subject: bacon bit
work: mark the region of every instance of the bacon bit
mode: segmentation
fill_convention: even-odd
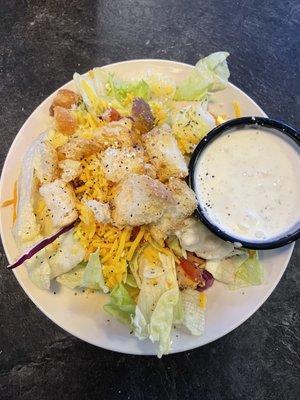
[[[120,114],[116,109],[112,108],[110,108],[103,113],[101,117],[104,121],[110,122],[115,121],[119,121],[121,119],[121,115]]]
[[[52,104],[50,107],[49,111],[51,116],[55,115],[54,114],[54,109],[57,105],[66,109],[70,109],[74,103],[75,104],[76,104],[81,101],[81,96],[80,96],[76,93],[70,90],[66,89],[59,89],[57,93],[53,100]]]
[[[76,119],[69,110],[66,109],[60,106],[56,106],[54,109],[54,114],[55,126],[57,130],[64,134],[71,135],[76,132],[77,124]]]
[[[199,265],[203,265],[205,262],[205,260],[194,255],[195,254],[191,252],[187,252],[187,260],[188,260],[195,263],[195,264]]]

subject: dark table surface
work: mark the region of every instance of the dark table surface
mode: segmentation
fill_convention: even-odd
[[[270,115],[299,127],[300,4],[296,1],[264,0],[237,1],[233,0],[187,1],[142,0],[80,1],[42,1],[0,0],[0,125],[1,139],[0,156],[2,165],[11,143],[22,124],[40,102],[58,87],[70,79],[74,71],[83,72],[95,66],[100,66],[113,62],[137,58],[161,58],[181,61],[193,64],[201,57],[216,50],[226,50],[230,52],[231,81],[244,90]],[[11,273],[5,270],[6,258],[1,248],[0,289],[0,399],[7,399],[194,399],[261,399],[299,399],[299,358],[297,344],[299,337],[299,286],[299,245],[297,245],[287,270],[277,288],[264,305],[240,327],[218,341],[189,352],[167,356],[159,360],[154,357],[127,356],[96,348],[73,337],[56,326],[41,313],[26,296]]]

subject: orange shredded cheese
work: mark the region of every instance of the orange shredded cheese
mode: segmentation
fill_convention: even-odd
[[[145,233],[145,228],[142,227],[138,233],[136,237],[132,243],[130,243],[130,248],[127,255],[127,260],[130,261],[131,261],[132,258],[134,253],[141,241]]]
[[[206,309],[207,297],[205,293],[203,292],[202,291],[199,295],[199,305],[202,310],[205,310]]]
[[[17,214],[17,181],[15,181],[13,189],[13,198],[2,202],[1,207],[3,207],[4,208],[12,205],[13,207],[13,222],[15,222]]]
[[[241,116],[241,108],[239,102],[235,101],[232,102],[232,103],[234,111],[235,116],[236,118],[240,118]]]

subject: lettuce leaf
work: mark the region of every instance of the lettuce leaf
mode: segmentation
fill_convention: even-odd
[[[141,288],[138,298],[133,324],[135,335],[140,339],[145,339],[148,337],[154,342],[159,342],[158,358],[169,351],[171,343],[170,336],[172,325],[174,318],[174,310],[178,303],[179,299],[179,291],[176,274],[174,257],[171,255],[166,255],[161,253],[153,247],[151,252],[157,253],[157,258],[150,259],[146,256],[141,255],[137,261],[139,268],[139,276],[141,280]],[[176,318],[178,318],[178,309],[176,309]]]
[[[81,263],[78,265],[70,271],[64,274],[57,277],[56,280],[59,283],[71,289],[75,289],[76,287],[80,287],[81,281],[84,273],[85,267],[85,263]]]
[[[49,290],[50,288],[51,269],[49,264],[47,261],[47,257],[45,257],[45,249],[42,249],[38,254],[29,260],[25,262],[26,270],[27,268],[28,275],[32,282],[38,287],[43,290]]]
[[[209,271],[213,276],[217,280],[226,284],[234,284],[236,279],[236,274],[239,267],[247,260],[249,256],[246,250],[242,254],[223,259],[219,259],[209,260],[206,263],[205,269]]]
[[[191,289],[186,289],[181,292],[182,302],[183,306],[184,316],[182,323],[190,332],[193,335],[202,335],[204,331],[205,323],[205,315],[204,310],[201,309],[199,303],[199,292],[195,290]]]
[[[108,80],[108,86],[109,88],[107,92],[108,96],[116,99],[122,102],[129,94],[134,97],[138,97],[147,100],[149,99],[150,91],[149,85],[142,79],[138,81],[129,82],[125,82],[117,79],[113,74],[110,74]]]
[[[170,351],[171,343],[170,337],[174,315],[174,308],[178,302],[179,294],[178,287],[174,287],[166,291],[161,295],[152,314],[150,321],[149,328],[149,337],[152,342],[159,342],[159,346],[158,355],[159,358]]]
[[[109,288],[105,284],[102,271],[102,266],[100,261],[99,248],[94,252],[90,256],[80,283],[80,286],[83,287],[99,290],[100,289],[105,293],[109,293]]]
[[[234,284],[230,285],[230,289],[237,289],[248,286],[255,286],[259,285],[263,283],[264,275],[263,268],[259,260],[258,251],[253,251],[248,259],[243,263],[239,267],[236,272],[235,280]]]
[[[225,241],[221,239],[215,235],[203,224],[195,218],[187,218],[184,222],[183,227],[175,231],[175,233],[178,238],[180,242],[181,247],[186,250],[191,252],[195,252],[197,256],[203,258],[207,260],[214,259],[221,259],[228,256],[234,249],[233,244]]]
[[[67,272],[71,270],[81,262],[84,258],[85,254],[85,250],[79,241],[79,240],[74,237],[74,228],[68,232],[64,234],[58,239],[59,245],[54,255],[49,258],[49,262],[51,269],[51,278],[54,278]]]
[[[177,100],[186,100],[190,101],[195,100],[202,100],[206,98],[208,93],[219,90],[224,89],[227,84],[229,76],[229,71],[226,60],[229,55],[227,52],[216,52],[198,61],[194,69],[187,78],[182,81],[177,87],[174,99]]]
[[[110,295],[110,302],[103,306],[104,310],[111,315],[116,318],[121,322],[128,325],[131,325],[131,321],[135,314],[135,304],[133,300],[130,296],[124,285],[121,283],[113,289]]]
[[[98,250],[91,254],[89,258],[88,263],[80,263],[70,271],[57,277],[56,281],[72,289],[79,287],[92,289],[97,290],[101,290],[105,293],[109,293],[109,288],[105,284],[102,271],[102,268],[99,255],[99,250]]]
[[[95,68],[84,75],[80,75],[76,72],[73,77],[78,93],[82,96],[83,101],[89,111],[98,114],[104,111],[103,102],[102,100],[106,97],[106,83],[108,78],[108,74],[100,68]]]
[[[259,285],[263,282],[263,269],[256,251],[252,251],[250,254],[245,250],[239,250],[239,253],[230,257],[224,259],[208,260],[205,267],[214,277],[217,280],[228,285],[233,290],[248,286]]]

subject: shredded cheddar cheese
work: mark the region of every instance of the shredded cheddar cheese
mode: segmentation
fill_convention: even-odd
[[[203,292],[202,291],[199,295],[199,305],[202,310],[205,310],[206,309],[207,297],[205,293]]]
[[[17,181],[15,181],[13,188],[13,198],[2,202],[1,207],[3,207],[4,208],[12,205],[13,207],[13,222],[15,222],[17,214],[17,202],[18,198],[17,191]]]
[[[241,109],[240,105],[238,101],[233,101],[232,103],[234,111],[235,116],[236,118],[240,118],[241,116]]]
[[[157,125],[161,125],[167,121],[168,115],[168,110],[163,105],[163,104],[157,101],[150,101],[149,104],[152,112],[155,119],[155,124]]]

